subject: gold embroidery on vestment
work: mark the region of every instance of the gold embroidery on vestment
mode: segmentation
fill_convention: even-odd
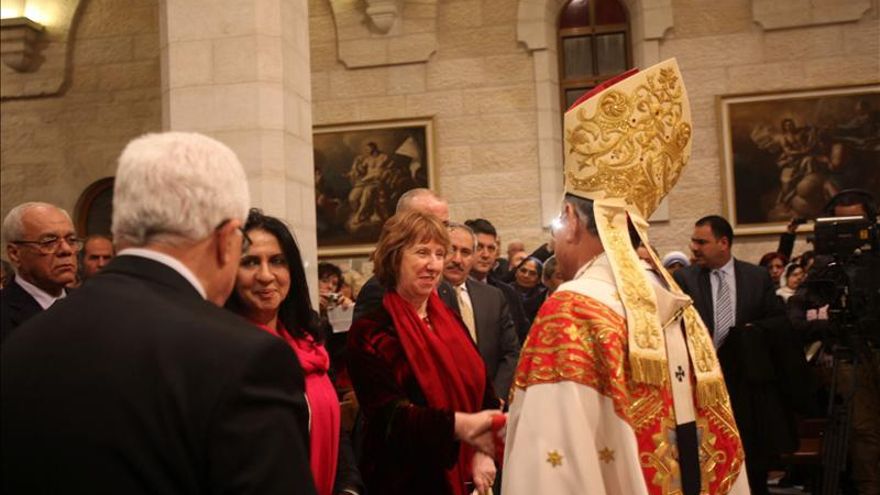
[[[562,465],[563,456],[556,450],[551,450],[553,451],[548,452],[546,461],[554,468]]]

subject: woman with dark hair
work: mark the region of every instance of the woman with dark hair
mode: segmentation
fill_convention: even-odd
[[[365,421],[365,434],[361,470],[370,493],[385,495],[467,495],[475,489],[482,495],[491,493],[495,476],[493,427],[500,427],[504,418],[497,409],[500,404],[487,377],[486,368],[462,320],[440,300],[436,289],[441,277],[450,242],[446,226],[434,216],[411,210],[393,216],[384,225],[373,257],[375,276],[387,290],[381,306],[354,322],[349,333],[349,370]]]
[[[764,267],[768,272],[776,288],[780,286],[780,278],[786,265],[788,264],[788,260],[786,256],[778,252],[769,252],[762,256],[759,262],[759,266]]]
[[[249,244],[243,252],[239,267],[234,290],[226,304],[227,308],[241,315],[258,327],[286,341],[295,353],[304,372],[306,397],[309,405],[310,462],[318,495],[330,495],[347,491],[357,493],[361,491],[361,483],[346,440],[340,436],[340,407],[336,392],[328,376],[330,359],[323,345],[319,319],[312,309],[301,253],[289,229],[281,220],[263,214],[260,210],[252,209],[243,229]]]
[[[779,296],[787,303],[789,299],[797,290],[804,278],[805,272],[803,268],[797,263],[790,263],[785,268],[783,274],[780,278],[780,286],[775,293]]]
[[[521,296],[526,315],[530,324],[532,323],[540,307],[546,299],[548,291],[546,286],[542,285],[543,263],[535,257],[527,257],[521,261],[514,271],[515,275],[513,286]]]

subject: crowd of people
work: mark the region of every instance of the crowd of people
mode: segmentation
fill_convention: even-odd
[[[114,189],[112,235],[79,238],[66,211],[50,203],[28,202],[11,209],[2,226],[8,260],[2,293],[2,482],[5,492],[230,493],[509,495],[548,493],[768,493],[768,471],[784,467],[784,455],[798,449],[797,418],[822,415],[821,381],[835,357],[825,343],[835,304],[803,289],[803,283],[830,265],[822,256],[791,256],[795,227],[757,265],[733,257],[734,232],[727,220],[714,214],[697,219],[690,238],[691,255],[673,251],[661,257],[650,245],[646,220],[669,189],[641,203],[623,192],[626,204],[571,179],[548,242],[529,252],[521,241],[511,241],[503,259],[497,229],[487,218],[451,219],[447,201],[429,189],[411,189],[400,197],[372,252],[373,273],[368,279],[325,261],[318,265],[317,308],[312,303],[303,257],[294,235],[283,220],[252,208],[242,164],[227,146],[203,135],[170,132],[133,139],[120,156]],[[880,403],[877,378],[880,354],[874,341],[862,347],[863,367],[842,366],[839,390],[854,396],[849,479],[859,494],[880,492]],[[837,195],[827,214],[877,219],[872,199],[860,193]],[[339,329],[334,314],[351,311],[350,328]]]

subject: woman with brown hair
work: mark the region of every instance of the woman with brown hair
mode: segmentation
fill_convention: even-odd
[[[356,393],[366,420],[362,472],[368,491],[385,495],[412,494],[465,495],[475,487],[479,493],[490,493],[495,478],[493,425],[498,426],[504,418],[497,409],[500,404],[487,378],[485,366],[461,319],[441,301],[435,290],[441,276],[450,241],[446,227],[435,217],[414,210],[394,215],[384,226],[373,257],[375,276],[387,289],[381,306],[354,323],[349,333],[349,369]]]

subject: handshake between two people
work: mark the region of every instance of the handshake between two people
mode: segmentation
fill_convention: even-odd
[[[476,494],[482,495],[491,494],[497,471],[496,464],[500,465],[504,454],[504,441],[506,433],[506,422],[507,416],[500,410],[485,410],[475,413],[455,412],[455,438],[472,446],[476,450],[472,463],[472,475]]]

